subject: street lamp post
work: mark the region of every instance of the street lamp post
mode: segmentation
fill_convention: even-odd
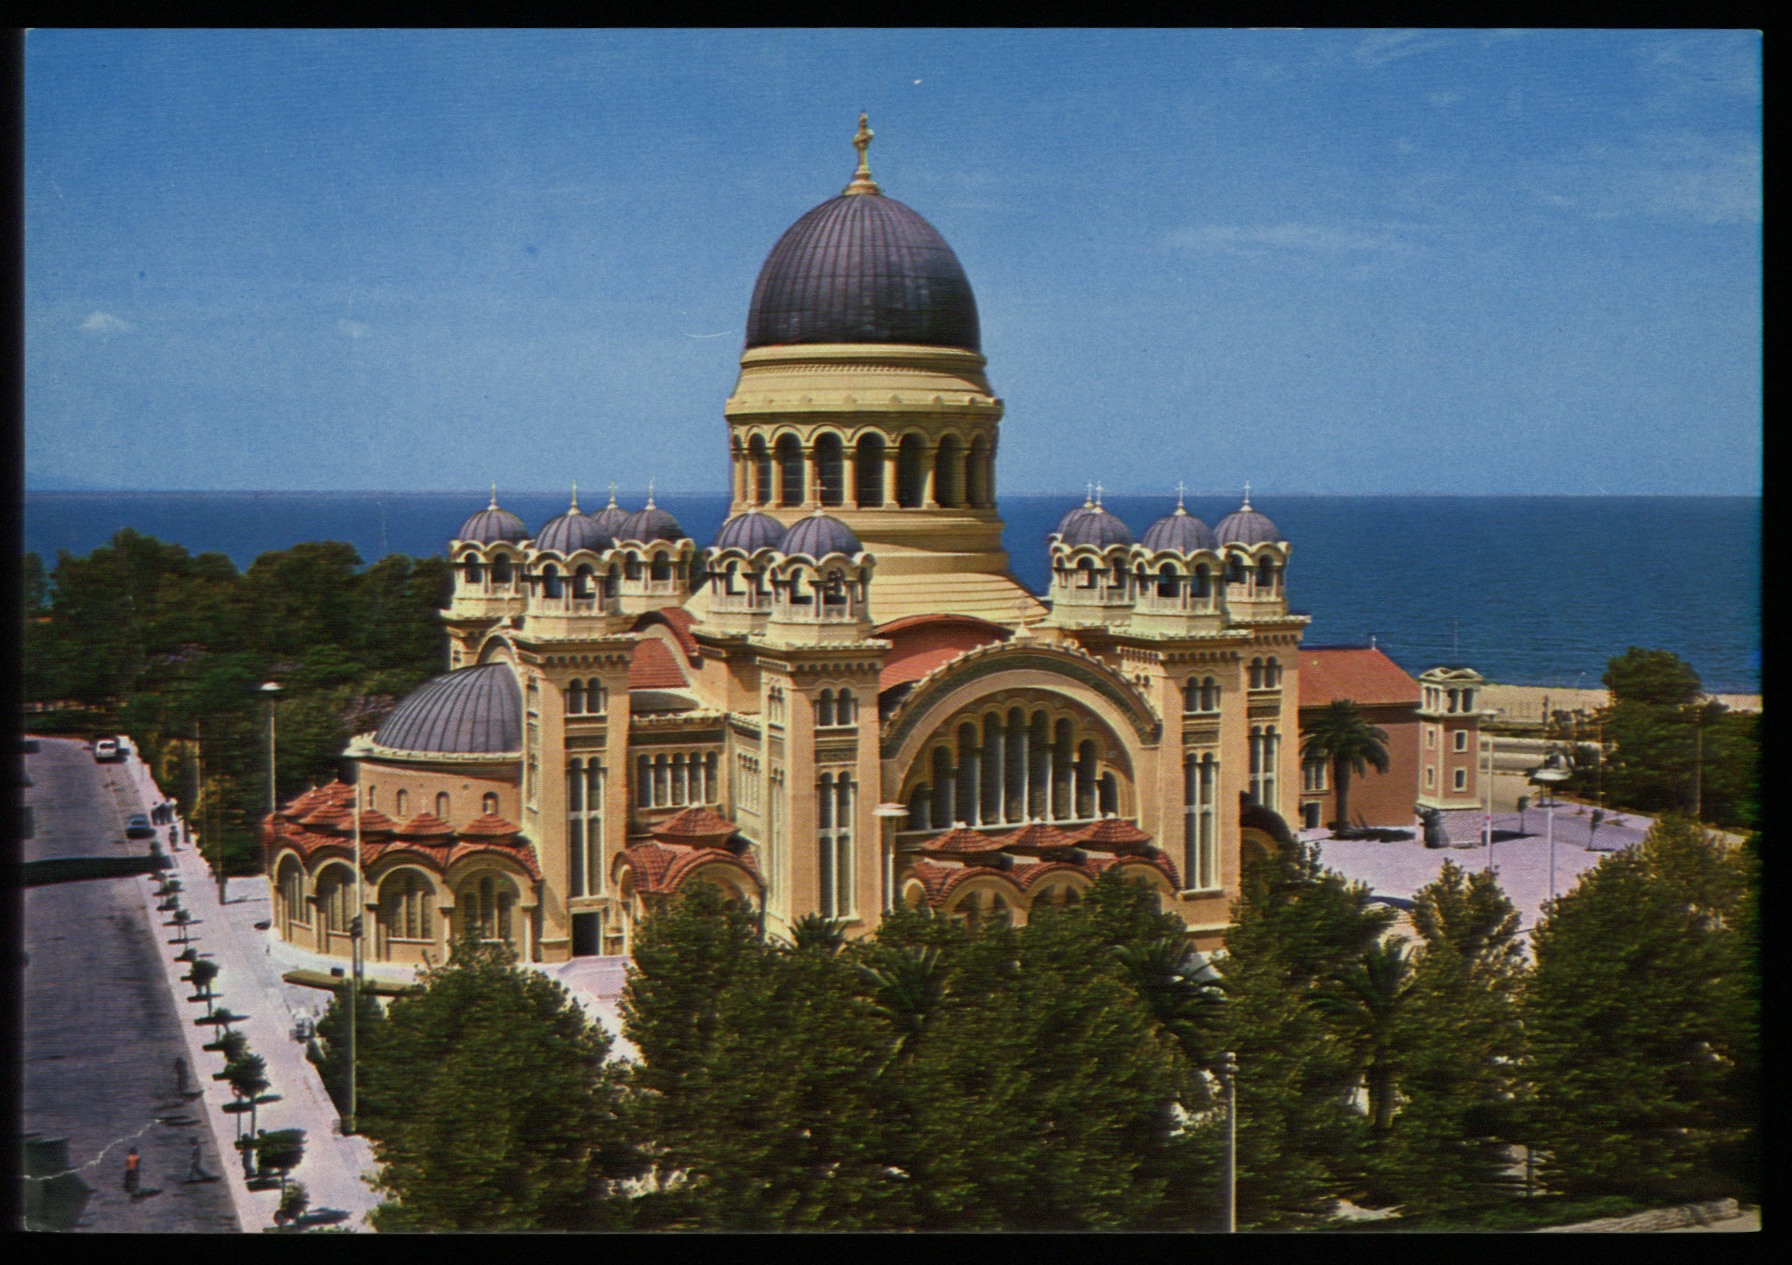
[[[1237,1059],[1234,1052],[1228,1051],[1223,1056],[1221,1075],[1226,1117],[1226,1133],[1221,1180],[1222,1207],[1221,1212],[1221,1231],[1227,1233],[1236,1232],[1236,1175],[1237,1101],[1236,1093]]]
[[[1548,796],[1547,805],[1547,833],[1549,852],[1549,895],[1552,903],[1556,896],[1556,872],[1553,821],[1556,802],[1554,791],[1556,787],[1570,776],[1569,770],[1558,767],[1539,768],[1532,776],[1533,780],[1544,784]]]
[[[278,810],[276,766],[276,719],[277,699],[282,689],[278,682],[267,681],[260,688],[268,701],[268,811],[271,817]]]

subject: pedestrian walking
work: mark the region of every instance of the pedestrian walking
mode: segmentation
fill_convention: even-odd
[[[125,1160],[125,1166],[123,1182],[125,1192],[132,1197],[136,1197],[140,1189],[140,1156],[138,1150],[133,1146],[129,1150]]]
[[[178,835],[179,835],[178,827],[174,826],[170,826],[169,831],[169,838],[170,846],[172,851],[179,851]]]
[[[199,1138],[195,1136],[190,1139],[191,1150],[189,1171],[186,1180],[190,1182],[206,1182],[214,1180],[214,1176],[203,1167],[203,1148]]]

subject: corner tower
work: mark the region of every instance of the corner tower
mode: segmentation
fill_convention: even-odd
[[[752,298],[739,380],[724,408],[730,431],[734,515],[758,508],[788,526],[820,509],[843,521],[877,559],[869,605],[878,621],[937,612],[968,613],[1008,625],[1043,615],[1043,606],[1010,574],[996,498],[995,461],[1002,407],[986,379],[975,300],[964,271],[942,236],[914,210],[882,194],[865,157],[873,134],[861,114],[855,175],[842,194],[813,208],[786,231],[765,259]]]

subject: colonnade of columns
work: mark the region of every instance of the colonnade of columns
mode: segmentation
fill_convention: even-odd
[[[892,445],[879,435],[865,436],[849,448],[839,436],[826,432],[805,443],[790,433],[780,437],[775,445],[756,435],[733,451],[733,494],[736,504],[854,508],[989,508],[995,505],[993,436],[979,435],[967,442],[954,434],[932,441],[911,433]]]
[[[929,781],[917,787],[911,796],[908,829],[944,829],[960,821],[971,827],[1025,824],[1032,821],[1081,821],[1119,810],[1116,775],[1098,769],[1098,746],[1094,738],[1078,738],[1068,718],[1051,724],[1043,712],[1034,713],[1029,721],[1017,708],[1004,717],[993,715],[958,725],[955,745],[936,746],[928,760]]]

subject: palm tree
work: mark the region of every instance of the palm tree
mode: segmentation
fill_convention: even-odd
[[[791,937],[787,940],[774,937],[781,948],[791,952],[815,951],[831,957],[845,942],[845,920],[827,917],[811,911],[791,923]]]
[[[1383,774],[1390,768],[1386,731],[1368,723],[1351,700],[1341,699],[1333,702],[1303,727],[1302,760],[1323,759],[1331,765],[1337,796],[1337,821],[1332,824],[1335,832],[1349,829],[1348,797],[1351,774],[1365,775],[1370,765]]]
[[[934,946],[911,946],[899,950],[880,968],[862,962],[854,964],[870,988],[868,1003],[871,1009],[891,1024],[896,1034],[896,1040],[883,1070],[901,1063],[915,1053],[920,1038],[947,992],[946,968],[942,961],[940,950]]]
[[[1411,964],[1406,941],[1398,938],[1371,944],[1350,967],[1314,992],[1312,1005],[1347,1025],[1363,1066],[1369,1097],[1371,1131],[1378,1135],[1386,1131],[1392,1120],[1398,1071],[1397,1025],[1401,1010],[1412,985]]]
[[[1219,1052],[1211,1048],[1224,996],[1199,954],[1182,936],[1168,936],[1138,945],[1115,946],[1114,951],[1152,1015],[1179,1044],[1195,1067],[1207,1067]]]

